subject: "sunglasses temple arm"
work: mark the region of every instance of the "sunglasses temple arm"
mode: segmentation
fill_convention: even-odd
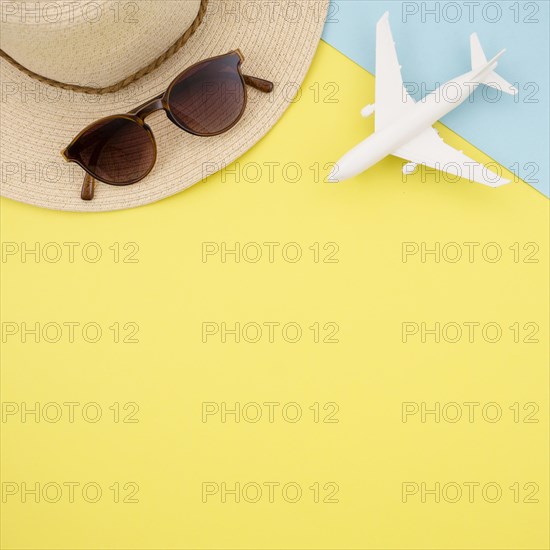
[[[95,180],[92,176],[87,173],[85,173],[84,181],[82,186],[81,193],[81,199],[87,201],[93,200],[94,195],[95,187]]]
[[[243,75],[244,80],[246,84],[262,92],[266,93],[270,93],[274,90],[274,85],[272,82],[262,79],[248,75]]]
[[[90,174],[86,172],[84,178],[83,184],[81,190],[81,199],[85,201],[91,201],[94,197],[96,181]],[[94,165],[97,161],[105,145],[106,145],[107,139],[105,139],[97,145],[91,156],[90,163]]]

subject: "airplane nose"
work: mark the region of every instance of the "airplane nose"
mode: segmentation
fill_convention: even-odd
[[[338,183],[340,182],[340,178],[338,177],[338,173],[340,170],[339,164],[335,164],[335,165],[328,177],[327,180],[330,183]]]

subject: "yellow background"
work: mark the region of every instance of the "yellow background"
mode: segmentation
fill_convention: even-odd
[[[355,180],[336,185],[316,181],[311,166],[319,162],[321,181],[331,169],[327,165],[372,131],[372,121],[362,121],[358,111],[373,98],[373,77],[322,42],[300,97],[268,136],[234,165],[242,178],[220,173],[169,200],[130,211],[91,215],[47,211],[1,199],[3,243],[98,242],[105,256],[96,264],[64,258],[56,264],[10,256],[2,265],[2,321],[7,322],[98,322],[105,331],[99,343],[74,342],[34,343],[11,337],[2,350],[2,401],[7,402],[98,402],[105,416],[96,424],[83,421],[49,423],[5,417],[2,423],[2,478],[4,482],[98,482],[105,491],[99,503],[73,502],[21,502],[20,496],[10,497],[1,512],[3,548],[183,548],[452,548],[471,549],[548,548],[548,199],[520,181],[496,190],[462,181],[453,185],[417,175],[402,181],[400,160],[389,158]],[[267,322],[298,322],[305,332],[300,342],[226,343],[200,340],[202,322]],[[496,322],[504,328],[500,343],[474,342],[401,342],[402,322]],[[401,402],[468,402],[497,402],[503,409],[502,421],[490,424],[477,415],[474,422],[401,422]],[[303,408],[303,420],[250,423],[201,419],[202,402],[298,402]],[[201,483],[298,482],[305,492],[299,503],[287,503],[276,493],[275,502],[201,502]],[[421,502],[417,495],[402,503],[402,483],[497,482],[503,489],[502,501],[490,504],[477,495],[474,502]],[[297,263],[284,262],[278,253],[274,262],[221,262],[219,255],[202,262],[202,243],[299,242],[305,256]],[[479,247],[474,262],[402,261],[402,243],[498,242],[504,254],[498,263],[484,262]],[[138,344],[114,344],[108,327],[118,321],[139,324]],[[138,504],[114,503],[109,486],[118,481],[139,483]],[[314,343],[309,328],[314,322],[339,324],[338,344]],[[114,403],[138,402],[138,423],[114,423],[108,407]],[[338,423],[314,423],[309,408],[314,402],[339,404]],[[338,503],[314,503],[309,486],[316,482],[339,484]],[[539,344],[514,343],[509,325],[537,322]],[[514,503],[510,487],[514,482],[539,484],[538,503]],[[114,263],[109,247],[114,243],[138,243],[137,263]],[[538,423],[514,423],[509,405],[536,401]],[[515,262],[509,246],[537,242],[539,263]],[[311,244],[338,243],[337,263],[313,262]],[[481,162],[490,159],[441,126],[445,140]],[[281,178],[281,165],[298,162],[303,175],[295,184]],[[243,170],[252,162],[264,167],[259,182],[244,181]],[[278,162],[273,183],[269,181],[268,162]],[[334,103],[326,100],[337,85]]]

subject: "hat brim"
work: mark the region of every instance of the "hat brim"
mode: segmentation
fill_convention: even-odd
[[[231,163],[258,142],[275,124],[291,103],[309,68],[320,40],[329,4],[329,0],[317,0],[317,9],[311,9],[312,0],[294,0],[301,12],[294,10],[291,17],[274,17],[268,13],[251,18],[233,16],[220,9],[219,0],[209,0],[207,13],[201,25],[182,49],[153,72],[120,92],[99,96],[58,89],[41,83],[25,75],[5,60],[0,59],[0,72],[4,96],[0,105],[1,124],[0,129],[1,195],[11,199],[50,209],[70,211],[108,211],[126,209],[158,201],[182,191]],[[243,72],[275,82],[275,90],[269,95],[249,88],[247,109],[239,123],[226,134],[207,138],[196,137],[180,130],[160,111],[147,119],[157,141],[158,157],[154,170],[142,181],[124,188],[98,183],[93,201],[81,201],[80,192],[84,171],[74,163],[66,163],[60,153],[83,128],[97,119],[113,114],[124,113],[164,91],[170,83],[182,70],[195,62],[239,48],[245,56]],[[237,12],[240,4],[245,4],[245,0],[236,0]]]

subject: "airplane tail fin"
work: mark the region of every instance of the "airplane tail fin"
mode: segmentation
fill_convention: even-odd
[[[481,69],[489,63],[479,40],[477,33],[473,33],[470,38],[471,50],[471,58],[472,70],[476,70]],[[484,83],[488,86],[494,88],[511,95],[516,95],[518,92],[517,88],[508,82],[494,71],[492,71],[487,76]]]

